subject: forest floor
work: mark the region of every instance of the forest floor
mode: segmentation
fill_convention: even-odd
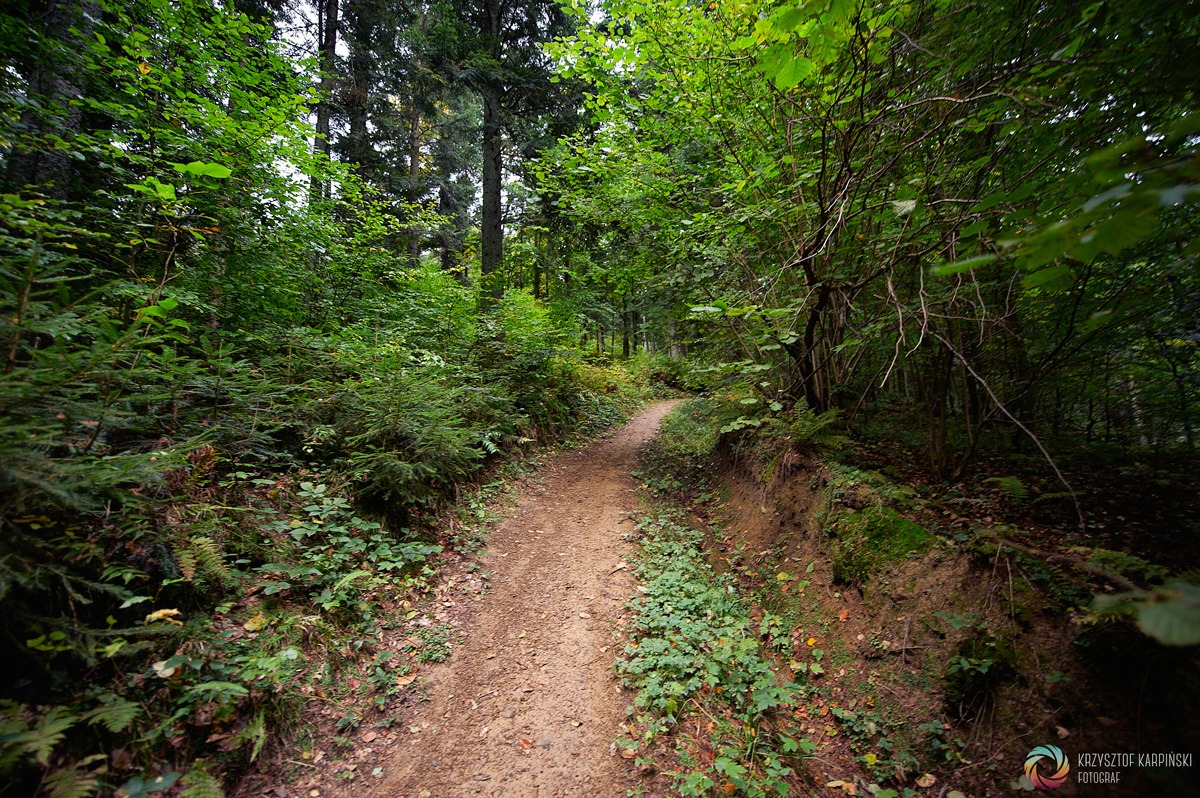
[[[630,515],[637,501],[637,485],[631,475],[639,448],[651,438],[674,401],[651,406],[610,437],[552,459],[520,493],[515,509],[489,536],[485,553],[443,573],[438,607],[462,637],[449,659],[421,672],[423,700],[405,708],[391,730],[360,733],[356,753],[371,752],[361,767],[375,776],[341,783],[321,777],[324,766],[301,781],[302,794],[442,798],[465,796],[623,796],[636,778],[631,762],[617,755],[613,744],[632,698],[619,684],[612,670],[634,584],[627,561],[635,546],[622,534],[633,530]],[[482,572],[490,582],[491,588],[465,597],[451,588]]]

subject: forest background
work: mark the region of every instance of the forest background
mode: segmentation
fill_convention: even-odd
[[[120,786],[128,796],[171,787],[204,796],[252,762],[295,704],[287,685],[317,635],[348,660],[381,633],[376,597],[389,584],[419,591],[447,537],[438,531],[465,489],[531,448],[604,427],[660,385],[706,393],[713,448],[761,443],[812,450],[816,428],[841,431],[835,448],[864,447],[903,477],[951,486],[971,479],[1041,513],[1056,542],[1108,553],[1094,558],[1123,592],[1109,607],[1169,646],[1199,643],[1193,476],[1200,386],[1200,107],[1200,11],[1193,2],[970,2],[966,0],[759,2],[480,0],[473,2],[51,0],[3,3],[0,139],[0,348],[0,593],[4,646],[0,776],[22,790],[67,797]],[[1127,526],[1089,524],[1090,500],[1115,490],[1168,512]]]

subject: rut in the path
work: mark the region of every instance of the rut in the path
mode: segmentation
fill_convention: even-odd
[[[421,705],[413,718],[405,717],[405,737],[392,751],[372,794],[381,798],[458,798],[462,796],[587,796],[597,798],[624,796],[634,779],[630,762],[612,754],[612,744],[631,698],[612,676],[616,632],[622,627],[633,582],[627,568],[620,567],[633,548],[622,536],[633,528],[627,514],[634,508],[636,487],[631,474],[638,449],[653,436],[672,403],[660,403],[648,409],[613,436],[576,453],[561,456],[547,467],[542,486],[525,491],[513,516],[492,533],[482,567],[491,572],[492,591],[474,605],[463,625],[466,638],[448,662],[429,673],[428,703]]]

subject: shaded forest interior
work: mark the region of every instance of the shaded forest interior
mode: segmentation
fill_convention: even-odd
[[[440,0],[13,0],[0,5],[0,603],[0,795],[224,795],[295,735],[315,689],[348,703],[330,733],[349,737],[405,699],[412,663],[376,645],[415,616],[446,557],[480,548],[490,499],[542,448],[600,433],[651,398],[689,393],[646,467],[647,492],[689,509],[647,521],[646,580],[663,561],[746,594],[748,614],[697,587],[755,647],[717,669],[762,704],[736,705],[708,743],[679,719],[712,696],[680,675],[670,693],[649,693],[638,655],[620,666],[639,695],[638,732],[667,738],[648,777],[685,794],[845,793],[858,782],[885,796],[928,794],[923,775],[968,770],[989,734],[1029,742],[1005,707],[1042,700],[1095,720],[1102,696],[1170,684],[1174,699],[1147,689],[1125,710],[1158,718],[1124,743],[1194,750],[1200,635],[1200,408],[1200,7],[1196,2],[977,0]],[[929,677],[896,705],[896,725],[935,724],[885,757],[879,724],[845,704],[827,722],[848,777],[832,787],[808,770],[817,745],[795,708],[833,705],[804,630],[835,605],[803,605],[793,557],[865,624],[912,597],[883,600],[917,562],[966,586],[1005,566],[1006,579],[926,623]],[[845,662],[898,661],[866,624]],[[982,796],[1021,776],[983,766],[961,782]],[[1053,662],[1030,692],[1022,646]],[[1177,774],[1154,772],[1143,789],[1188,795]],[[753,680],[783,673],[797,692],[774,692]],[[419,658],[441,650],[446,634],[425,632]],[[771,554],[738,560],[738,540]]]

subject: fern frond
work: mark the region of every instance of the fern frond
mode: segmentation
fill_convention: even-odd
[[[54,707],[33,727],[10,738],[8,742],[18,746],[43,766],[47,766],[53,750],[65,735],[65,731],[78,722],[80,718],[63,707]]]
[[[180,571],[187,580],[191,581],[195,579],[197,568],[197,557],[193,550],[185,548],[179,548],[175,553],[177,563]]]
[[[83,715],[82,718],[92,725],[101,724],[110,732],[121,732],[127,729],[142,711],[141,706],[134,702],[114,697],[107,702]]]
[[[80,771],[77,767],[73,766],[54,773],[46,777],[43,782],[43,788],[50,798],[87,798],[97,793],[101,786],[99,779],[93,774]]]
[[[240,736],[243,742],[251,742],[250,762],[254,762],[264,746],[267,739],[265,717],[265,712],[259,711],[243,731]]]
[[[184,788],[180,798],[226,798],[220,780],[209,773],[203,760],[197,760],[182,778],[181,782]]]
[[[1019,504],[1025,502],[1029,496],[1029,490],[1021,480],[1014,476],[1006,476],[1002,477],[991,477],[983,481],[996,483],[1009,499]]]
[[[203,535],[196,535],[191,538],[191,550],[195,557],[198,571],[204,576],[214,581],[220,581],[229,577],[230,573],[228,565],[224,558],[224,553],[219,543],[210,537]]]

